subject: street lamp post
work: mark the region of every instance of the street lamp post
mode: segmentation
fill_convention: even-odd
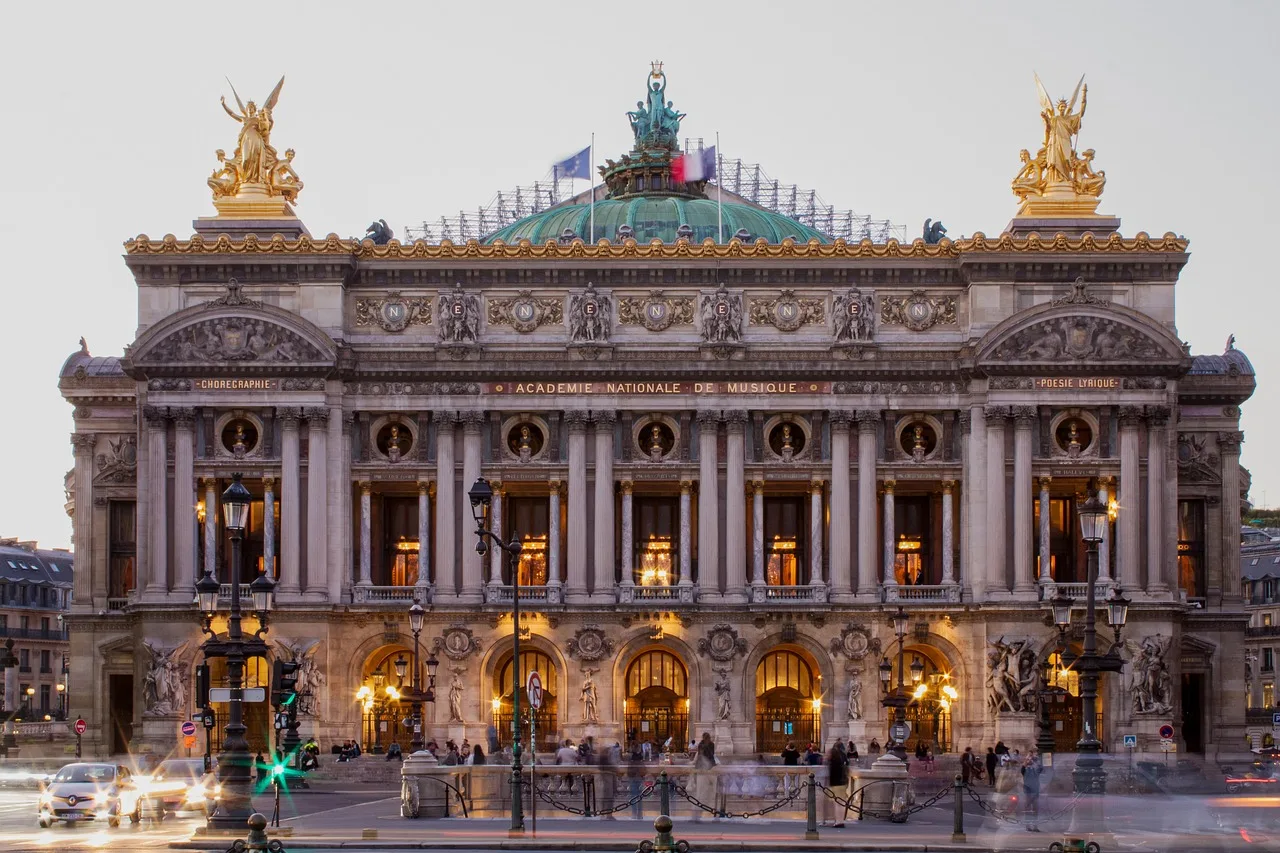
[[[898,647],[898,682],[892,693],[889,692],[893,668],[886,655],[879,667],[881,682],[886,694],[882,702],[884,707],[893,709],[894,725],[889,734],[890,743],[885,751],[891,752],[902,761],[906,761],[905,737],[900,739],[893,736],[893,729],[905,725],[905,709],[910,700],[905,688],[905,637],[907,633],[909,617],[900,605],[896,612],[890,616],[890,624],[894,630]],[[912,680],[918,682],[923,674],[924,665],[917,659],[912,666]]]
[[[424,749],[423,721],[423,702],[435,703],[434,687],[438,661],[432,653],[425,662],[427,670],[427,683],[424,691],[420,681],[420,636],[425,620],[425,610],[416,598],[409,610],[410,627],[414,638],[413,669],[410,690],[402,693],[402,697],[411,701],[413,717],[410,748],[412,753]]]
[[[205,617],[203,629],[210,637],[202,646],[206,658],[221,657],[226,658],[229,693],[229,718],[222,752],[219,757],[218,769],[221,792],[218,811],[207,820],[210,826],[241,832],[252,811],[252,757],[245,734],[243,686],[246,661],[251,657],[268,653],[262,636],[267,630],[267,613],[271,609],[275,584],[267,574],[259,574],[249,588],[259,625],[254,635],[246,637],[242,624],[241,596],[242,546],[252,496],[241,482],[241,473],[233,473],[231,484],[222,495],[225,526],[231,538],[231,596],[226,636],[223,640],[212,628],[212,619],[217,610],[220,584],[207,572],[196,585],[197,599]]]
[[[483,557],[487,552],[489,542],[503,551],[509,566],[512,585],[513,659],[512,775],[511,780],[512,798],[510,835],[524,835],[522,795],[521,736],[520,692],[522,688],[521,679],[519,608],[519,584],[518,567],[510,562],[521,553],[522,545],[514,530],[510,541],[504,541],[499,534],[494,534],[488,529],[489,517],[493,493],[488,481],[482,477],[476,480],[469,492],[469,497],[477,527],[476,532],[477,538],[476,551]]]
[[[1051,681],[1052,665],[1046,660],[1041,663],[1039,674],[1040,678],[1038,695],[1039,703],[1039,719],[1038,723],[1039,731],[1036,742],[1036,746],[1045,767],[1052,767],[1055,744],[1050,716],[1050,705],[1056,697],[1059,691],[1053,685]]]

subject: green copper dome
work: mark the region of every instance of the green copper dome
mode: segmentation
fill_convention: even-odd
[[[724,243],[743,230],[754,240],[760,237],[775,245],[790,236],[801,244],[815,238],[822,243],[830,242],[827,237],[811,228],[778,213],[739,203],[723,203],[723,241],[717,233],[717,206],[715,200],[675,197],[665,194],[660,196],[635,195],[624,199],[607,199],[596,202],[594,217],[595,234],[589,236],[591,213],[589,204],[562,205],[530,216],[503,228],[486,237],[482,242],[489,243],[499,240],[511,245],[526,238],[536,245],[559,239],[566,230],[589,244],[604,238],[614,241],[619,239],[619,226],[629,226],[636,241],[643,244],[656,238],[667,243],[676,242],[681,224],[691,227],[690,243],[700,243],[708,237]]]

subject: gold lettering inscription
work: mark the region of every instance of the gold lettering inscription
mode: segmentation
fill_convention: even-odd
[[[484,392],[490,394],[510,394],[527,396],[558,395],[591,395],[600,394],[616,396],[705,395],[721,394],[744,395],[768,395],[825,394],[831,392],[831,383],[810,381],[751,381],[715,382],[649,381],[565,382],[535,381],[493,382],[484,386]]]
[[[265,391],[278,390],[278,380],[274,379],[197,379],[193,381],[195,391],[237,391],[241,390],[258,391]]]
[[[1074,390],[1118,390],[1121,386],[1120,379],[1116,377],[1042,377],[1035,380],[1035,387],[1039,390],[1063,389]]]

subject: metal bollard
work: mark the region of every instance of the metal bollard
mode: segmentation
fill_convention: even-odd
[[[954,782],[954,807],[953,830],[951,838],[953,843],[962,843],[967,841],[964,830],[963,821],[963,796],[965,788],[962,776],[956,775]]]
[[[270,842],[265,831],[268,824],[267,818],[259,813],[254,813],[247,820],[249,831],[244,842],[236,841],[229,852],[250,851],[267,851],[272,849],[271,844],[275,845],[275,850],[283,851],[283,845],[278,842]]]
[[[660,814],[670,816],[671,812],[670,803],[670,794],[669,785],[670,785],[666,771],[663,771],[660,775],[657,783],[660,788]]]
[[[808,777],[808,783],[806,795],[806,826],[804,836],[806,840],[816,840],[820,837],[817,828],[816,801],[817,787],[815,781],[815,775],[811,772]]]

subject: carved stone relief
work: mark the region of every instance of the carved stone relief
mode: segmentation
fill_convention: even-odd
[[[563,304],[560,299],[540,298],[534,297],[530,290],[520,290],[516,297],[507,299],[488,299],[487,319],[490,326],[511,325],[517,332],[529,333],[546,324],[563,324]]]
[[[481,643],[474,635],[472,630],[464,625],[456,624],[447,628],[442,632],[442,636],[434,638],[432,645],[433,653],[442,652],[453,660],[463,660],[481,650]]]
[[[324,356],[319,350],[296,334],[273,323],[251,318],[221,318],[201,321],[178,330],[162,340],[145,355],[144,362],[151,363],[279,362],[286,363],[321,360]]]
[[[878,653],[880,648],[880,640],[872,636],[870,629],[864,624],[850,622],[843,628],[839,637],[832,639],[829,648],[830,654],[834,657],[842,655],[852,661],[859,661],[871,653]]]
[[[585,662],[593,662],[611,654],[615,645],[598,626],[589,625],[577,630],[574,636],[568,640],[567,651],[570,656]]]
[[[700,309],[701,333],[704,341],[714,344],[728,344],[741,342],[742,326],[742,298],[740,294],[730,294],[722,283],[714,294],[702,296]]]
[[[438,328],[440,341],[451,344],[477,343],[480,323],[480,296],[464,291],[459,282],[453,290],[440,294],[438,302]]]
[[[358,327],[376,325],[388,332],[400,332],[412,325],[429,325],[432,319],[431,302],[429,298],[405,298],[397,291],[391,291],[381,298],[364,298],[356,300],[354,324]]]
[[[588,283],[585,293],[572,295],[570,299],[569,316],[569,333],[571,344],[593,344],[609,342],[612,329],[612,301],[609,296],[598,294],[593,283]]]
[[[109,452],[97,455],[96,460],[98,470],[95,481],[99,483],[131,483],[136,480],[137,462],[136,436],[124,435],[117,438],[107,438]]]
[[[857,288],[837,293],[833,298],[833,328],[835,342],[840,344],[869,342],[874,338],[877,319],[874,293],[861,291]]]
[[[1178,437],[1177,459],[1178,463],[1178,479],[1183,482],[1216,483],[1221,482],[1220,459],[1217,453],[1212,450],[1206,437],[1192,433],[1181,433]]]
[[[792,290],[783,290],[779,296],[774,298],[754,298],[750,299],[749,318],[749,326],[764,326],[771,325],[781,331],[788,332],[795,331],[805,325],[820,325],[825,323],[825,301],[817,298],[796,297]]]
[[[748,646],[747,641],[739,636],[737,631],[729,624],[718,624],[709,629],[706,637],[698,640],[697,647],[698,653],[703,656],[710,656],[714,661],[727,662],[746,652]]]
[[[1164,352],[1158,343],[1135,328],[1113,320],[1087,316],[1074,317],[1060,317],[1037,323],[1017,333],[999,345],[993,353],[993,358],[1001,360],[1051,361],[1057,362],[1090,359],[1113,360],[1158,357]]]
[[[693,323],[694,307],[693,299],[689,297],[665,297],[662,290],[654,290],[646,298],[632,297],[619,299],[618,312],[619,323],[623,325],[642,325],[650,331],[661,331],[673,325],[689,325]]]
[[[1002,637],[989,643],[987,684],[988,692],[988,705],[993,714],[1008,712],[1022,713],[1036,711],[1038,681],[1037,664],[1038,659],[1035,649],[1035,641],[1031,639],[1009,640]]]
[[[886,297],[882,299],[880,321],[887,325],[901,325],[913,331],[922,331],[937,325],[957,325],[957,305],[955,296],[930,297],[924,290],[915,290],[905,297]]]
[[[867,394],[953,394],[961,392],[961,384],[955,381],[937,381],[881,382],[870,381],[864,382],[833,382],[833,393],[858,395]]]

